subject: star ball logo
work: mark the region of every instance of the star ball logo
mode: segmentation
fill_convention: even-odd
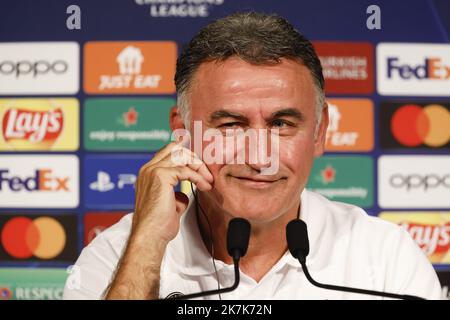
[[[64,215],[45,215],[41,216],[31,215],[2,215],[0,218],[0,238],[1,242],[0,253],[0,260],[4,261],[13,260],[40,260],[45,261],[49,260],[70,261],[75,260],[77,253],[77,220],[75,215],[68,214]]]
[[[450,103],[413,103],[407,102],[403,103],[395,102],[382,102],[380,112],[380,143],[382,148],[391,149],[419,148],[432,149],[450,149]]]

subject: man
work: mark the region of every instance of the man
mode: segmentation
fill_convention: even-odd
[[[234,279],[232,260],[227,254],[226,237],[228,222],[234,217],[243,217],[251,223],[252,230],[247,255],[241,259],[241,283],[236,291],[207,299],[365,299],[374,297],[315,288],[307,281],[299,264],[287,251],[285,229],[288,222],[299,217],[308,224],[311,251],[307,260],[312,277],[321,282],[438,299],[440,294],[440,286],[433,268],[405,231],[394,225],[369,216],[360,207],[332,202],[305,189],[314,158],[322,155],[328,121],[328,112],[324,97],[324,81],[319,60],[310,42],[301,35],[282,17],[253,13],[233,14],[208,25],[195,36],[178,59],[175,79],[179,106],[171,109],[170,122],[172,130],[194,129],[194,121],[201,121],[202,129],[215,129],[225,134],[226,129],[265,129],[275,132],[279,149],[277,155],[278,171],[263,175],[268,163],[260,161],[249,161],[251,154],[246,154],[244,163],[205,163],[198,154],[176,142],[171,143],[156,154],[151,161],[141,168],[136,186],[135,212],[98,236],[82,253],[76,264],[80,281],[78,287],[67,284],[64,295],[65,299],[150,299],[165,298],[176,293],[186,294],[230,286]],[[190,198],[173,190],[181,180],[188,180],[196,186],[195,195]],[[174,152],[180,159],[196,161],[175,161]],[[208,142],[203,141],[201,150],[207,149]],[[256,152],[245,146],[245,153]]]

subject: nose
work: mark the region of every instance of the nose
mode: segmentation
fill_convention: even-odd
[[[267,129],[260,128],[258,129],[248,129],[255,131],[248,135],[248,139],[245,139],[245,162],[247,165],[255,170],[260,171],[264,168],[270,166],[271,157],[270,156],[272,142],[271,139],[271,135],[269,134]]]

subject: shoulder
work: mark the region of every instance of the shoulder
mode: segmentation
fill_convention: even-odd
[[[401,227],[397,225],[374,216],[369,215],[364,209],[354,205],[336,201],[332,201],[317,193],[308,191],[308,200],[310,208],[317,208],[317,213],[323,215],[323,217],[328,223],[332,223],[337,228],[341,228],[356,233],[361,233],[372,236],[377,235],[385,236],[389,234],[398,235],[404,235],[405,231]]]
[[[132,214],[127,214],[120,221],[104,231],[99,235],[87,246],[82,251],[72,270],[71,274],[67,280],[64,291],[64,299],[101,299],[104,291],[107,287],[119,261],[128,240],[131,228]]]

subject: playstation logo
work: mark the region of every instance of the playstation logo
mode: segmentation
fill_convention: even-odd
[[[97,180],[89,184],[89,188],[92,190],[102,192],[107,192],[112,190],[117,186],[111,180],[111,176],[107,172],[101,171],[97,171]],[[132,174],[118,174],[117,189],[124,189],[126,185],[131,185],[133,188],[136,181],[136,175]]]
[[[115,186],[113,182],[111,182],[111,178],[109,174],[105,172],[101,171],[97,171],[97,181],[90,183],[89,188],[96,191],[102,192],[106,192],[112,190]]]

